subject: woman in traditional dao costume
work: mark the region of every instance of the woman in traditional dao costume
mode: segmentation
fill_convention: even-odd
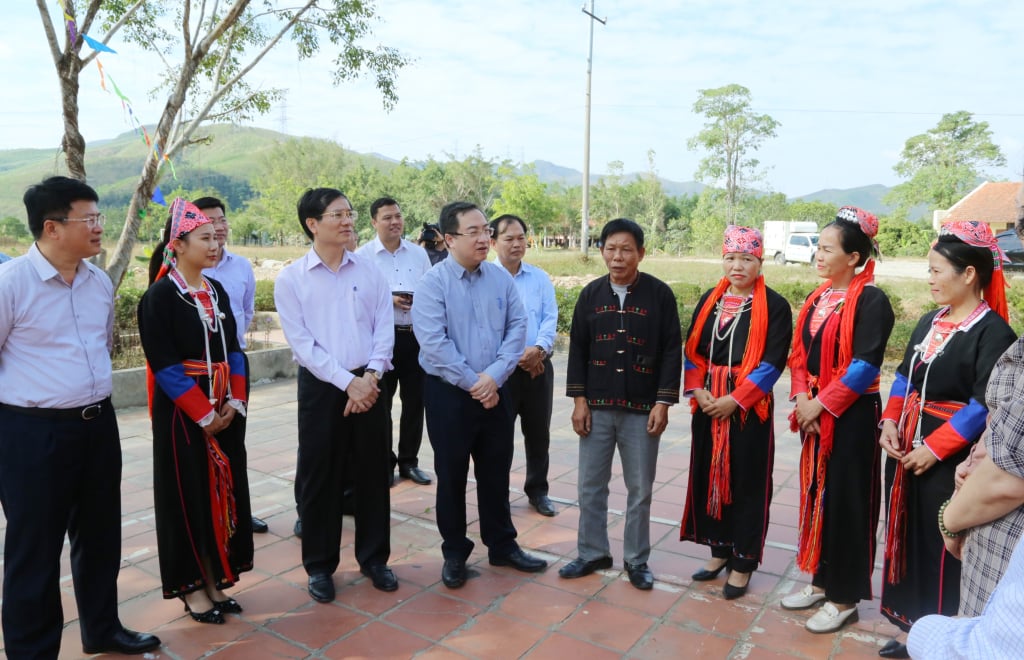
[[[872,598],[871,576],[874,562],[881,493],[879,431],[881,412],[879,377],[885,348],[894,323],[894,313],[886,294],[873,285],[875,244],[878,221],[873,214],[849,205],[840,209],[835,220],[821,231],[815,264],[819,277],[825,280],[807,299],[798,316],[789,363],[795,409],[791,417],[791,429],[800,431],[802,444],[799,470],[801,493],[797,566],[813,576],[811,585],[782,599],[782,608],[803,609],[825,602],[804,626],[814,633],[833,632],[857,617],[857,601]]]
[[[211,222],[195,207],[183,199],[174,200],[161,247],[155,251],[151,265],[152,283],[140,301],[138,315],[140,335],[149,370],[154,454],[154,498],[159,561],[164,598],[180,598],[193,619],[205,623],[224,623],[223,613],[241,612],[241,605],[221,591],[236,584],[239,573],[252,569],[253,547],[244,443],[246,399],[245,370],[227,294],[218,282],[202,276],[202,269],[214,265],[218,247]]]
[[[785,366],[792,334],[792,313],[788,301],[765,285],[762,273],[763,241],[758,229],[731,225],[726,231],[723,246],[723,278],[700,299],[695,310],[685,345],[684,389],[691,402],[692,428],[690,477],[679,538],[711,547],[711,560],[691,577],[697,581],[713,580],[725,568],[731,572],[722,591],[726,599],[738,598],[746,592],[752,571],[756,569],[762,557],[769,516],[774,458],[773,387]]]
[[[896,376],[883,417],[880,445],[886,453],[885,478],[888,491],[888,517],[881,613],[906,633],[917,619],[929,614],[956,615],[958,609],[961,562],[948,553],[935,523],[941,504],[953,495],[955,469],[984,431],[986,417],[985,392],[995,362],[1017,338],[1008,323],[1002,263],[1004,257],[988,224],[975,221],[953,221],[942,226],[939,237],[929,253],[929,283],[934,301],[942,307],[923,316],[912,334]],[[905,645],[894,639],[879,651],[881,657],[908,657]]]

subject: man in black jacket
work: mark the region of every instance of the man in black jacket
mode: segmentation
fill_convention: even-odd
[[[578,578],[613,565],[607,533],[608,486],[614,452],[618,447],[627,491],[624,544],[624,565],[632,584],[639,589],[652,589],[654,577],[647,565],[650,549],[650,506],[660,437],[668,423],[668,407],[678,402],[682,363],[682,338],[675,295],[665,283],[637,270],[645,254],[643,230],[630,219],[615,219],[606,224],[600,235],[601,252],[610,273],[585,287],[576,304],[571,328],[567,376],[567,395],[574,398],[573,429],[580,436],[578,490],[580,517],[578,528],[578,557],[558,571],[562,578]]]

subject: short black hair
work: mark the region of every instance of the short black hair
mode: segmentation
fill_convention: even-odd
[[[41,238],[45,220],[63,218],[70,212],[72,204],[77,201],[86,201],[99,202],[99,197],[95,190],[83,181],[63,176],[53,176],[29,187],[24,194],[23,200],[28,218],[29,229],[35,239]]]
[[[625,232],[631,234],[635,239],[637,248],[643,248],[644,244],[644,231],[635,221],[625,218],[617,218],[606,223],[602,229],[598,243],[598,247],[603,247],[606,240],[611,236],[615,234]]]
[[[392,205],[400,207],[399,203],[395,199],[388,197],[381,197],[373,202],[370,207],[370,212],[371,218],[376,219],[377,212],[384,206],[390,206]]]
[[[321,218],[327,207],[338,198],[343,198],[351,204],[350,200],[339,190],[331,188],[316,188],[307,190],[300,198],[297,204],[297,212],[300,225],[304,232],[311,241],[315,236],[305,223],[306,218]]]
[[[226,208],[223,202],[218,198],[210,196],[207,196],[196,199],[192,202],[198,209],[202,210],[210,208],[219,208],[222,212],[226,214]]]
[[[438,225],[443,234],[453,234],[458,233],[459,227],[459,216],[464,213],[474,210],[480,210],[478,206],[470,202],[462,201],[458,201],[450,203],[443,207],[440,213]]]
[[[491,236],[496,239],[499,235],[499,229],[503,222],[504,223],[518,222],[525,233],[529,233],[529,229],[525,221],[519,216],[512,214],[503,214],[490,222]]]
[[[418,238],[418,242],[428,241],[433,243],[442,239],[442,234],[439,227],[434,224],[424,223],[420,234]]]

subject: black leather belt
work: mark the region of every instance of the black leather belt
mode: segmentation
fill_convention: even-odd
[[[81,420],[88,421],[99,417],[104,408],[111,405],[110,396],[103,400],[86,406],[73,408],[53,408],[23,407],[10,404],[0,403],[0,407],[21,414],[43,418],[63,420]]]
[[[413,325],[396,325],[394,326],[396,331],[401,332],[413,332]]]

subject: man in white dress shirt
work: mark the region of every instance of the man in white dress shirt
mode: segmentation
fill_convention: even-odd
[[[117,580],[121,557],[121,451],[118,426],[110,398],[112,393],[113,286],[107,274],[85,260],[99,253],[105,218],[99,211],[97,193],[82,181],[55,176],[29,188],[24,196],[30,231],[36,240],[28,252],[0,267],[0,498],[6,518],[2,619],[5,651],[8,658],[56,658],[59,654],[63,624],[60,582],[62,545],[67,534],[84,653],[144,653],[161,645],[157,637],[124,629],[118,618]]]
[[[336,595],[332,577],[339,564],[342,527],[343,474],[353,475],[355,492],[355,555],[362,572],[382,591],[395,591],[399,583],[387,563],[390,553],[390,523],[388,413],[377,381],[389,369],[394,339],[392,298],[388,284],[377,267],[349,250],[357,214],[341,191],[321,187],[305,192],[298,202],[299,223],[313,243],[311,251],[282,270],[275,284],[275,301],[284,334],[300,367],[298,374],[298,457],[296,475],[299,515],[302,522],[302,562],[307,573],[309,594],[319,602],[331,602]]]
[[[397,464],[399,476],[421,485],[431,484],[431,478],[418,467],[418,454],[421,444],[424,424],[423,391],[424,373],[418,362],[420,346],[413,332],[411,309],[414,302],[414,290],[421,277],[431,268],[430,260],[423,248],[403,238],[405,223],[399,204],[394,199],[385,197],[373,201],[370,208],[372,223],[377,235],[374,239],[357,250],[357,254],[371,260],[381,269],[388,281],[392,294],[395,323],[395,341],[392,362],[393,368],[384,375],[388,410],[390,415],[395,392],[399,387],[402,405],[397,456],[394,451],[394,442],[392,429],[392,469]]]

